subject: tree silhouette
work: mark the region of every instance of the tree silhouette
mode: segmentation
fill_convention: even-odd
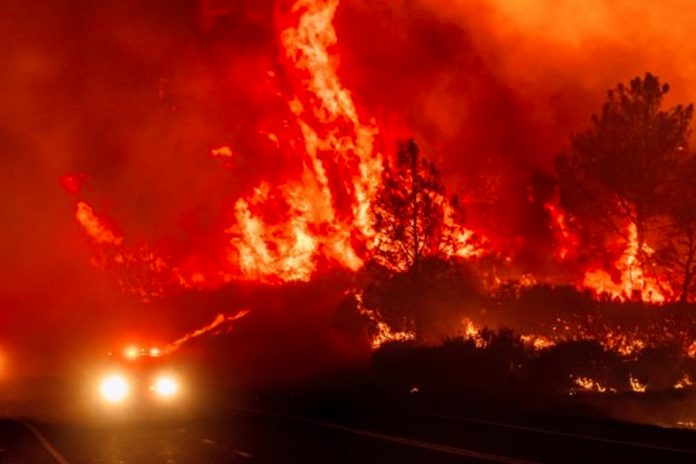
[[[635,223],[640,253],[644,251],[645,238],[649,221],[666,213],[665,195],[670,191],[674,175],[685,154],[693,106],[678,105],[669,109],[662,109],[663,98],[669,91],[669,84],[661,84],[656,76],[646,72],[645,77],[633,79],[628,87],[621,84],[610,92],[600,114],[593,116],[591,129],[572,137],[569,150],[557,158],[557,168],[562,206],[589,228],[599,226],[594,231],[624,235],[628,223]],[[592,240],[596,245],[602,241]]]
[[[696,181],[696,158],[692,155],[683,161],[675,175],[674,183],[666,202],[669,213],[667,226],[662,227],[664,238],[658,249],[657,257],[660,263],[665,266],[667,273],[672,275],[672,281],[679,287],[679,299],[681,303],[687,303],[693,290],[693,282],[696,275]]]
[[[365,301],[368,306],[376,308],[389,325],[400,330],[413,330],[420,340],[426,334],[439,333],[438,325],[456,323],[449,318],[457,314],[454,307],[460,308],[476,294],[474,280],[470,270],[450,257],[455,249],[455,238],[459,221],[463,215],[456,198],[448,199],[438,170],[433,163],[419,156],[419,149],[413,140],[400,144],[396,158],[393,163],[385,167],[382,177],[382,186],[373,205],[375,228],[379,232],[369,268],[372,276],[365,292]]]
[[[436,341],[451,334],[453,329],[461,325],[463,317],[480,307],[482,300],[477,278],[472,270],[465,263],[437,258],[426,258],[420,264],[419,273],[409,272],[393,273],[380,266],[370,266],[371,277],[364,291],[364,302],[367,307],[375,309],[381,318],[393,329],[400,331],[412,331],[418,341]]]
[[[421,265],[424,259],[445,257],[447,251],[453,249],[455,228],[452,215],[462,216],[456,196],[448,201],[439,171],[433,163],[419,156],[419,149],[414,141],[410,140],[400,145],[395,162],[385,167],[382,177],[382,186],[373,205],[376,230],[380,231],[375,249],[373,258],[379,265],[396,272],[409,272],[417,274],[421,271]]]

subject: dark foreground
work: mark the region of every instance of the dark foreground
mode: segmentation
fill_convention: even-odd
[[[10,464],[81,463],[128,464],[173,463],[198,464],[247,462],[270,463],[445,463],[456,462],[543,463],[632,462],[696,462],[696,432],[635,425],[598,420],[521,414],[484,414],[481,407],[472,406],[472,415],[425,412],[417,403],[385,406],[360,399],[357,403],[313,401],[277,402],[257,398],[235,404],[220,402],[194,417],[143,417],[109,421],[78,419],[50,421],[5,419],[0,422],[0,462]]]

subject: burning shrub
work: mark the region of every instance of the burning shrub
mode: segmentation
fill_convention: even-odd
[[[452,328],[457,326],[463,317],[474,311],[476,304],[482,301],[477,278],[466,264],[457,261],[436,259],[422,259],[418,271],[394,273],[379,267],[370,267],[370,279],[365,290],[365,305],[378,311],[384,321],[395,330],[414,332],[419,341],[439,340],[452,334]]]
[[[480,346],[474,339],[461,337],[446,339],[440,344],[427,346],[417,345],[412,342],[398,342],[385,344],[373,354],[373,364],[380,377],[389,384],[401,388],[411,385],[420,385],[424,391],[453,390],[459,389],[467,391],[490,392],[507,392],[515,386],[517,373],[525,358],[525,349],[517,336],[506,330],[495,332],[484,330],[482,336],[486,342],[484,347]]]
[[[622,358],[615,352],[606,350],[599,342],[587,340],[560,343],[553,347],[543,351],[533,358],[529,367],[529,379],[535,384],[534,388],[541,390],[560,392],[570,391],[578,385],[578,379],[591,379],[602,387],[615,389],[620,387],[627,374]]]
[[[662,391],[671,389],[683,379],[685,375],[689,378],[693,378],[695,373],[694,369],[696,366],[693,359],[686,357],[681,346],[673,344],[647,348],[639,353],[638,358],[631,364],[631,373],[633,377],[649,387],[650,391]]]

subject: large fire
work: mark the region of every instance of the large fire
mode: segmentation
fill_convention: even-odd
[[[112,230],[83,199],[78,202],[76,218],[96,245],[124,248],[112,255],[112,265],[143,260],[147,269],[153,268],[147,263],[154,260],[160,263],[155,270],[164,286],[200,287],[214,285],[238,278],[271,282],[308,281],[322,264],[335,265],[354,271],[362,266],[371,249],[380,242],[380,231],[374,229],[371,205],[379,188],[384,157],[375,147],[379,131],[374,121],[359,114],[349,90],[343,86],[337,72],[338,61],[335,52],[337,41],[333,20],[339,0],[298,0],[280,21],[278,35],[282,50],[281,63],[285,64],[293,94],[286,99],[289,112],[293,115],[295,131],[282,131],[270,135],[280,149],[300,158],[303,169],[299,177],[277,186],[264,181],[248,196],[235,200],[233,211],[236,222],[226,227],[230,246],[224,251],[225,269],[193,268],[185,261],[180,265],[164,264],[164,257],[158,256],[153,248],[125,250],[123,237]],[[444,220],[458,227],[449,254],[463,258],[481,255],[483,251],[471,231],[457,223],[446,198],[442,198],[448,212]],[[231,158],[234,150],[227,146],[213,149],[211,156]],[[136,293],[146,293],[141,287]]]
[[[339,1],[320,2],[299,1],[291,9],[298,22],[280,31],[280,37],[287,60],[293,66],[298,83],[295,96],[287,102],[301,132],[303,172],[300,179],[281,186],[260,185],[250,199],[239,199],[234,207],[238,225],[229,229],[236,236],[231,240],[239,255],[240,269],[245,276],[278,280],[307,280],[315,270],[317,260],[322,257],[353,270],[362,265],[361,252],[356,245],[374,235],[369,216],[370,202],[379,186],[382,158],[374,149],[375,127],[361,122],[350,94],[342,85],[336,73],[336,59],[329,53],[337,40],[332,20]],[[268,216],[275,216],[278,205],[286,211],[285,216],[273,222]]]
[[[268,92],[282,97],[288,117],[278,126],[263,131],[282,157],[295,160],[301,169],[280,183],[264,179],[240,197],[229,201],[229,222],[222,227],[226,244],[212,261],[192,256],[170,256],[151,243],[134,244],[86,198],[76,200],[75,218],[93,244],[98,265],[117,269],[122,287],[145,301],[181,288],[214,288],[236,280],[276,283],[307,281],[327,267],[358,271],[369,261],[374,250],[386,242],[383,231],[376,228],[372,210],[383,180],[383,173],[390,161],[388,150],[382,149],[381,130],[374,118],[358,107],[339,76],[338,37],[333,22],[340,0],[296,0],[290,7],[278,10],[275,35],[280,49],[278,69],[269,71]],[[595,298],[663,304],[674,300],[677,292],[650,271],[647,260],[655,252],[646,244],[639,244],[636,224],[628,223],[616,244],[622,251],[611,266],[586,265],[570,283],[592,292]],[[594,334],[585,328],[570,326],[560,320],[552,333],[525,333],[521,339],[524,345],[539,352],[563,341],[586,337],[600,340],[604,346],[627,357],[651,345],[641,335],[608,329]],[[447,195],[436,198],[445,213],[440,220],[455,232],[445,255],[466,261],[492,253],[492,245],[473,230],[464,226]],[[554,242],[547,251],[557,264],[571,262],[577,258],[581,242],[557,197],[541,205],[548,216],[546,225]],[[387,342],[416,339],[414,332],[393,330],[376,310],[364,306],[360,292],[355,292],[359,312],[377,327],[371,343],[374,349]],[[470,318],[451,331],[471,340],[481,348],[486,342]],[[227,145],[212,149],[208,156],[225,162],[224,167],[234,169],[238,148]],[[77,176],[64,176],[60,184],[70,193],[82,196]],[[606,388],[590,378],[574,378],[577,387],[600,392]],[[517,277],[522,286],[545,281],[526,272]],[[202,330],[207,332],[246,313],[229,318],[221,317]],[[632,377],[631,386],[635,392],[645,387]]]

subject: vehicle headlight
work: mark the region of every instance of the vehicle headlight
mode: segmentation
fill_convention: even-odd
[[[151,389],[156,394],[161,397],[170,397],[174,396],[178,393],[179,389],[178,382],[174,378],[167,376],[164,376],[157,378]]]
[[[125,358],[129,360],[133,360],[139,357],[142,351],[135,346],[129,346],[124,350],[123,354]]]
[[[105,378],[100,385],[100,391],[102,398],[109,402],[115,403],[123,401],[128,396],[129,390],[129,386],[127,381],[122,375],[112,375]]]

